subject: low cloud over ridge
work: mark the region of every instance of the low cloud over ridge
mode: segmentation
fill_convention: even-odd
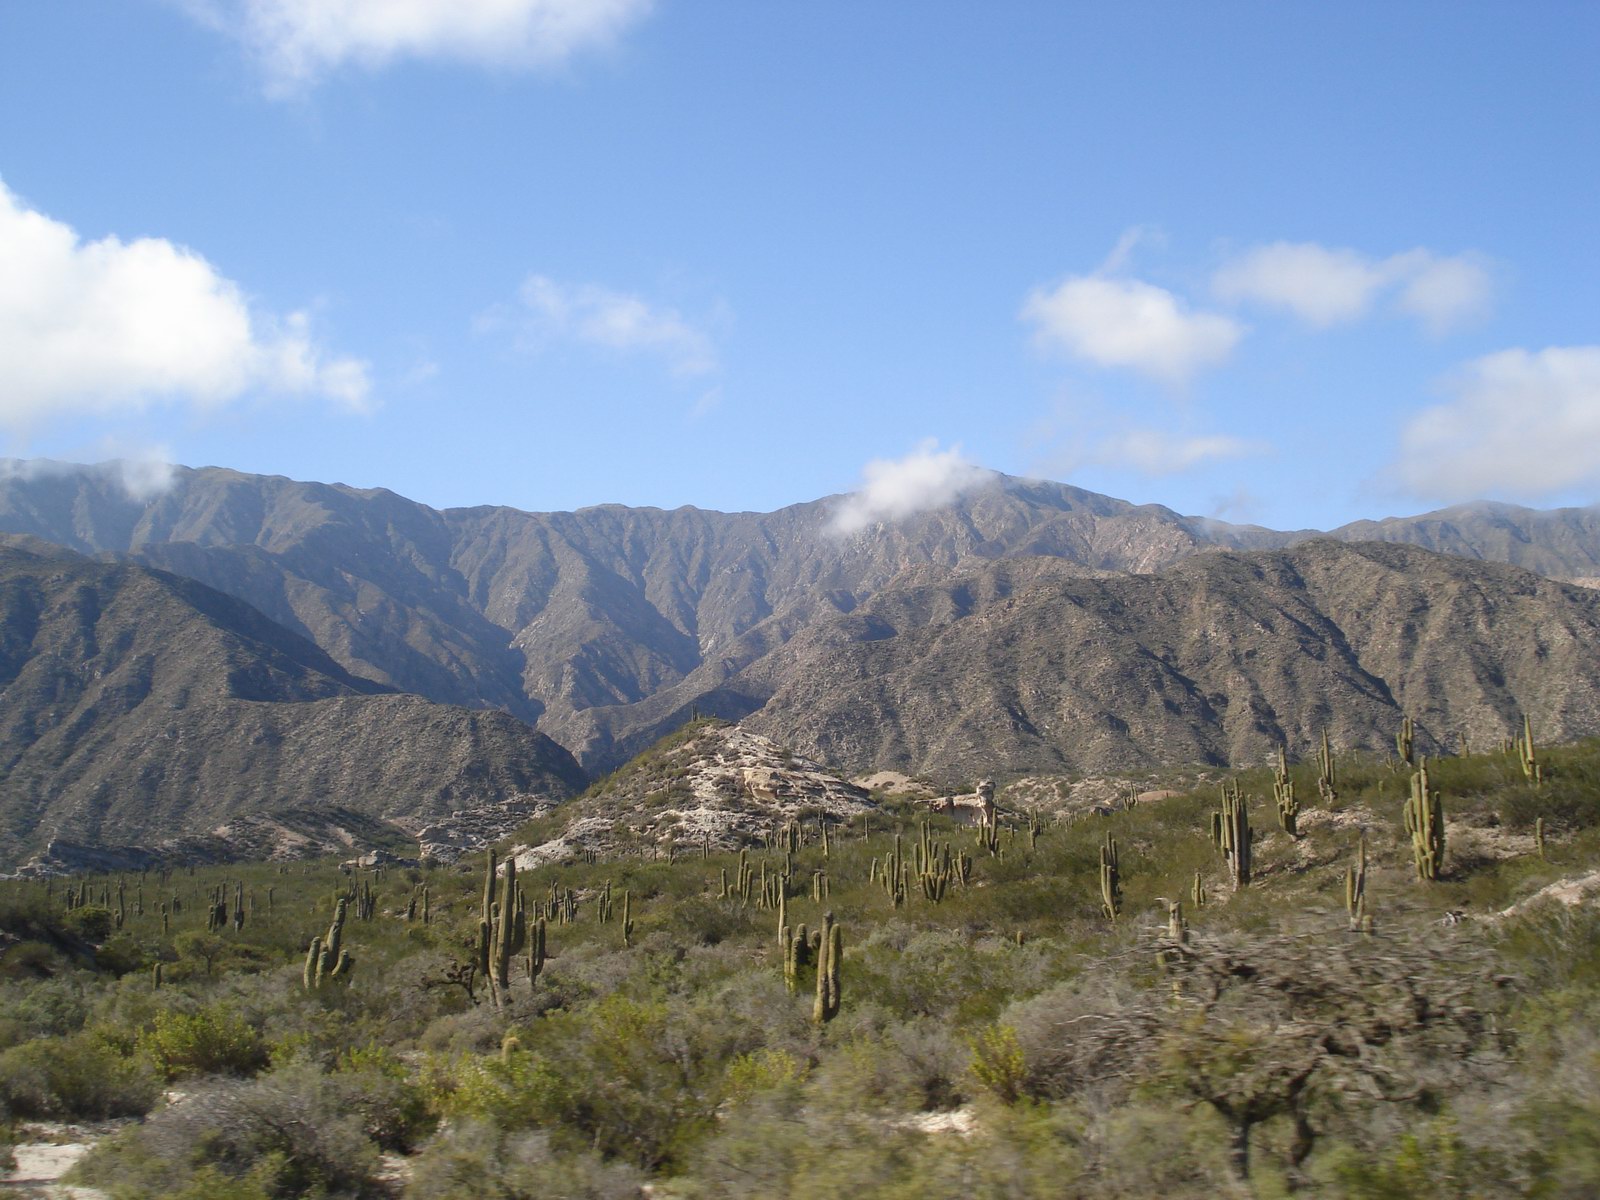
[[[898,460],[877,459],[865,464],[862,487],[847,497],[834,512],[827,528],[835,534],[850,535],[873,525],[900,520],[920,512],[946,507],[965,495],[999,479],[997,473],[966,460],[957,444],[940,451],[937,439],[928,438],[909,454]]]

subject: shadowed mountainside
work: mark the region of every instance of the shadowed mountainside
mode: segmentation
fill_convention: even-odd
[[[526,793],[565,797],[582,785],[582,775],[567,752],[507,714],[443,705],[352,676],[317,647],[237,600],[189,579],[129,564],[107,564],[55,553],[45,557],[13,546],[0,548],[0,843],[10,864],[58,839],[83,845],[128,844],[207,832],[231,818],[299,807],[339,807],[373,817],[426,817]]]

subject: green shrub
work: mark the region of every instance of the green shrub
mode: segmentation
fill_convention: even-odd
[[[190,1096],[152,1115],[145,1123],[96,1147],[78,1168],[82,1181],[130,1196],[227,1196],[284,1198],[329,1195],[364,1197],[383,1195],[374,1177],[379,1164],[377,1149],[363,1132],[360,1117],[344,1109],[345,1098],[312,1068],[297,1068],[252,1080],[217,1080],[200,1085]]]
[[[115,921],[113,913],[107,908],[91,905],[87,905],[70,911],[66,916],[65,925],[69,930],[88,941],[98,943],[108,939],[114,927]]]
[[[167,1010],[158,1014],[153,1027],[141,1040],[142,1048],[167,1079],[174,1079],[194,1075],[217,1074],[250,1075],[267,1064],[267,1049],[258,1032],[241,1016],[220,1003],[190,1012]]]
[[[90,1030],[64,1037],[34,1040],[0,1053],[0,1105],[20,1116],[56,1119],[99,1119],[146,1114],[160,1097],[160,1083],[147,1066],[100,1030]]]
[[[642,1176],[624,1163],[606,1163],[595,1153],[581,1150],[558,1153],[552,1149],[548,1136],[539,1132],[509,1133],[486,1122],[470,1120],[456,1124],[429,1143],[415,1160],[410,1194],[437,1200],[473,1200],[490,1195],[504,1200],[635,1200],[641,1193]]]

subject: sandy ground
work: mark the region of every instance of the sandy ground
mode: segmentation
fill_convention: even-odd
[[[59,1137],[87,1136],[92,1140],[26,1141],[14,1146],[16,1169],[0,1178],[0,1196],[18,1196],[48,1198],[52,1200],[104,1200],[107,1194],[97,1189],[65,1186],[58,1181],[90,1148],[98,1135],[76,1126],[27,1126],[20,1131],[24,1137],[48,1136]]]

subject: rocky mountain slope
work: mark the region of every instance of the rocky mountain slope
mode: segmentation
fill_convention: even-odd
[[[583,776],[567,752],[506,713],[447,706],[351,675],[319,648],[235,599],[189,579],[133,565],[95,562],[56,551],[42,555],[14,545],[0,548],[0,866],[9,866],[56,841],[86,846],[135,845],[160,838],[209,834],[228,819],[285,809],[338,807],[371,817],[424,817],[526,794],[565,797],[582,785]]]
[[[914,570],[854,611],[808,627],[724,685],[746,696],[749,728],[848,770],[897,768],[960,781],[986,774],[1110,771],[1157,763],[1258,763],[1282,744],[1306,754],[1325,727],[1337,746],[1386,749],[1404,713],[1415,717],[1421,747],[1497,744],[1527,711],[1544,738],[1564,739],[1600,732],[1600,594],[1509,567],[1473,562],[1398,545],[1346,544],[1322,539],[1286,551],[1200,554],[1155,575],[1086,579],[1048,558],[979,563],[953,573]]]
[[[843,536],[830,531],[836,500],[821,500],[764,514],[602,507],[544,515],[497,507],[437,511],[390,493],[222,471],[178,469],[166,490],[143,499],[130,496],[115,469],[12,464],[0,470],[0,528],[92,554],[116,555],[183,574],[239,598],[315,643],[351,674],[446,703],[500,709],[538,725],[593,771],[613,767],[698,711],[737,718],[752,712],[749,688],[728,688],[728,681],[797,634],[847,617],[910,569],[1006,559],[1050,558],[1081,572],[1156,572],[1205,550],[1282,548],[1311,536],[1185,517],[1160,506],[1132,504],[1060,484],[1004,478],[949,507]],[[1411,542],[1464,557],[1515,562],[1554,577],[1600,576],[1600,510],[1543,512],[1486,504],[1335,530],[1333,537]]]

